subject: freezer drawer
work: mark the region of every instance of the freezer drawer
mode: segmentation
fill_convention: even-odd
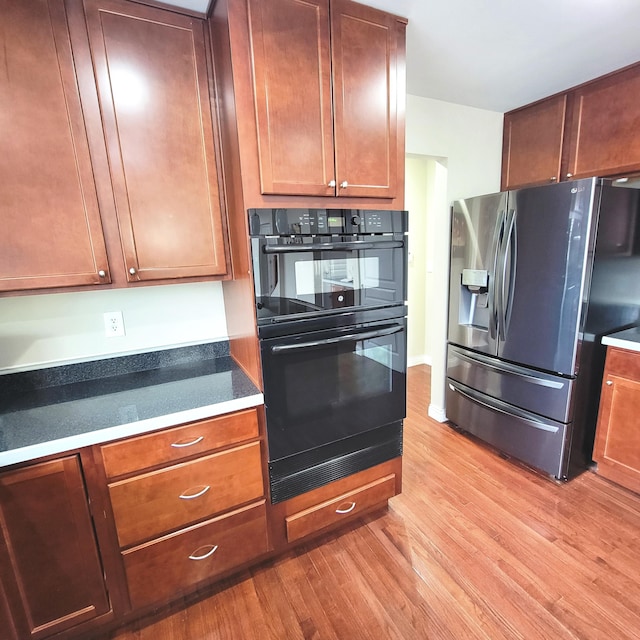
[[[449,345],[448,350],[447,377],[503,402],[563,423],[571,421],[573,390],[575,380],[533,370],[484,355]]]
[[[448,419],[462,429],[472,434],[503,452],[533,467],[559,479],[567,477],[568,442],[571,426],[550,420],[544,420],[493,398],[491,398],[449,379],[447,384],[446,407]]]

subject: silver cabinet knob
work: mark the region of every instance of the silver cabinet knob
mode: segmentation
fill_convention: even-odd
[[[333,188],[335,188],[336,184],[336,181],[334,180],[330,180],[328,184],[328,187]]]
[[[105,278],[106,276],[106,271],[104,270],[99,270],[98,272],[98,276],[101,278]]]
[[[348,187],[348,182],[346,181],[344,181],[340,183],[340,188],[345,189]]]
[[[573,175],[572,173],[567,173],[566,176],[566,178],[570,178],[574,176]]]
[[[550,182],[554,182],[557,181],[557,177],[555,176],[553,176],[550,178]]]
[[[614,383],[610,380],[607,380],[606,383],[606,385],[610,386]]]
[[[129,272],[131,275],[135,275],[136,273],[136,269],[133,267],[132,266],[129,270]]]

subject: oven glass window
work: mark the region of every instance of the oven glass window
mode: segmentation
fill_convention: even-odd
[[[372,336],[362,339],[354,336],[354,329],[341,329],[336,336],[324,331],[329,338],[319,338],[315,335],[307,341],[301,336],[296,339],[289,337],[266,340],[263,346],[263,365],[265,373],[265,397],[269,398],[267,413],[270,459],[277,459],[307,450],[402,419],[405,414],[405,376],[404,327],[402,323],[395,328],[385,327],[379,336],[373,336],[377,331],[367,330],[362,335]]]
[[[335,250],[302,251],[265,254],[259,247],[259,242],[264,246],[265,241],[254,239],[254,265],[256,297],[259,318],[342,309],[346,307],[376,307],[403,303],[405,295],[403,273],[404,258],[402,249],[374,249],[347,251]]]

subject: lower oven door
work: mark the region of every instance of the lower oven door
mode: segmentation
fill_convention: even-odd
[[[263,340],[261,344],[269,457],[272,475],[299,475],[308,472],[310,467],[327,464],[329,460],[342,459],[343,470],[336,476],[334,470],[323,476],[329,481],[366,467],[365,457],[372,465],[400,454],[402,421],[406,413],[406,319],[372,325],[362,325]],[[359,468],[349,468],[349,456]],[[362,452],[369,449],[369,458]]]

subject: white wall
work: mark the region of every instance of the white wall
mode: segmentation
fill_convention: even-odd
[[[406,126],[406,153],[410,156],[418,155],[439,157],[447,169],[447,181],[446,196],[427,213],[428,240],[432,249],[429,255],[433,265],[432,283],[429,300],[425,302],[429,319],[429,332],[426,339],[432,362],[430,415],[439,420],[445,420],[446,341],[447,327],[450,204],[455,199],[499,191],[500,184],[503,114],[409,95],[407,99]],[[413,184],[407,191],[414,189]]]
[[[226,339],[227,333],[222,288],[219,282],[195,283],[36,295],[0,298],[0,374],[131,353],[138,353],[169,347],[196,344]],[[122,310],[126,335],[122,337],[105,337],[103,313]]]

